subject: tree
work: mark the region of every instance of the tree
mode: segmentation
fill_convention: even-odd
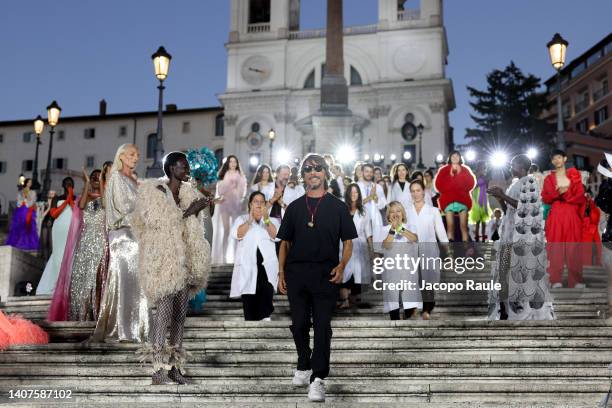
[[[487,75],[487,90],[481,90],[471,87],[467,87],[471,98],[475,99],[470,104],[475,113],[470,115],[476,124],[476,129],[466,129],[466,137],[471,145],[479,150],[490,151],[497,149],[504,149],[510,154],[525,153],[527,147],[535,147],[542,153],[548,152],[552,146],[554,130],[554,126],[542,118],[542,113],[548,104],[546,94],[538,91],[542,79],[530,74],[526,75],[512,62],[503,71],[495,70]],[[540,157],[548,155],[540,154]]]

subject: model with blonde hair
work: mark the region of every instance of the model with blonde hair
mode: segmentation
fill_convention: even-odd
[[[113,164],[111,176],[106,187],[104,196],[106,223],[108,230],[109,251],[110,253],[106,285],[95,330],[91,341],[110,342],[118,341],[141,342],[146,340],[149,329],[149,313],[147,299],[141,287],[138,271],[138,244],[132,232],[132,214],[135,208],[138,189],[137,181],[134,172],[139,159],[139,150],[134,144],[123,144],[117,151]]]
[[[405,208],[396,200],[388,204],[386,217],[389,225],[378,227],[375,240],[375,252],[382,252],[385,258],[391,258],[396,259],[397,256],[404,258],[406,255],[410,258],[418,257],[418,245],[412,245],[418,241],[417,225],[407,219]],[[391,320],[400,320],[400,299],[403,304],[405,318],[409,319],[417,314],[417,308],[422,309],[422,302],[418,282],[418,272],[412,269],[413,265],[410,261],[405,264],[406,268],[401,267],[405,265],[396,265],[390,268],[386,268],[382,273],[382,282],[395,285],[393,289],[383,288],[384,311],[390,315]],[[397,289],[399,283],[412,282],[414,290],[407,288]]]

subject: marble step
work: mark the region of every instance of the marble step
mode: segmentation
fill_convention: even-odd
[[[449,351],[442,353],[436,350],[402,351],[390,352],[386,350],[375,351],[335,350],[333,354],[333,364],[337,366],[346,365],[388,366],[447,365],[455,364],[487,366],[532,364],[556,366],[563,365],[583,364],[607,366],[612,360],[612,350],[588,350],[578,349],[564,352],[557,350],[548,351],[536,349],[531,350],[463,349]],[[18,353],[0,353],[0,364],[51,364],[140,364],[138,357],[133,351],[125,352],[90,353],[80,352],[65,353],[59,352],[54,353],[32,352],[23,351]],[[295,352],[277,351],[249,351],[229,353],[224,351],[215,352],[192,350],[192,363],[210,364],[215,366],[222,365],[244,366],[266,364],[295,364]]]
[[[326,382],[327,402],[344,401],[354,401],[375,403],[384,402],[465,402],[469,401],[486,402],[526,402],[537,403],[541,401],[554,402],[558,404],[579,403],[595,406],[609,389],[608,381],[583,381],[570,383],[561,381],[520,381],[509,383],[502,381],[487,381],[437,382],[395,379],[391,382],[386,379],[362,381],[339,382],[331,378]],[[84,381],[77,384],[71,383],[59,388],[71,389],[74,402],[101,401],[129,402],[133,401],[170,402],[205,402],[210,401],[242,403],[254,401],[271,400],[277,402],[305,402],[306,389],[293,387],[288,381],[265,380],[255,379],[250,381],[245,379],[239,385],[228,383],[212,383],[205,381],[199,384],[178,386],[177,385],[155,386],[135,384],[99,384],[91,385]],[[1,385],[0,394],[5,398],[8,390],[16,387]],[[51,389],[47,384],[39,384],[41,389]],[[28,388],[37,389],[36,385],[27,385]]]
[[[393,376],[393,378],[410,379],[441,379],[452,380],[458,378],[479,379],[525,379],[553,378],[609,379],[610,371],[604,366],[587,364],[568,367],[561,366],[553,367],[533,365],[523,367],[501,366],[447,366],[431,367],[426,365],[407,367],[356,367],[348,365],[342,367],[333,373],[335,379],[348,380],[352,378],[362,378],[362,379]],[[31,377],[52,379],[59,377],[66,379],[72,377],[109,378],[118,377],[134,379],[142,377],[148,379],[150,375],[149,367],[131,364],[98,365],[94,364],[77,366],[65,364],[41,364],[3,364],[0,376],[0,381],[18,380]],[[273,378],[282,381],[292,377],[294,368],[289,366],[268,365],[264,363],[257,367],[216,366],[213,370],[209,365],[190,363],[187,369],[190,376],[199,377],[203,380],[221,378],[236,380],[243,378]]]
[[[422,352],[428,351],[459,352],[472,350],[489,351],[521,350],[526,351],[542,350],[543,352],[604,351],[612,351],[612,339],[599,337],[595,338],[541,339],[478,339],[445,338],[441,339],[433,338],[421,339],[396,337],[394,338],[381,338],[372,340],[361,338],[335,338],[332,345],[332,350],[360,352],[364,351],[401,352],[417,351]],[[282,352],[292,352],[295,348],[292,338],[287,336],[283,339],[253,339],[249,338],[237,339],[207,339],[188,337],[184,343],[190,352]],[[113,352],[122,352],[129,353],[137,351],[140,346],[136,344],[91,344],[85,345],[78,343],[53,343],[45,346],[16,346],[4,352],[8,355],[16,355],[28,353],[38,353],[42,355],[52,355],[72,353],[85,353],[89,354]]]

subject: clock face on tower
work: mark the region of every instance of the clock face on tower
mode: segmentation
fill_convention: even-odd
[[[242,66],[241,73],[242,77],[248,84],[256,86],[260,85],[267,81],[271,75],[272,71],[272,63],[267,57],[259,55],[255,55],[246,59]]]

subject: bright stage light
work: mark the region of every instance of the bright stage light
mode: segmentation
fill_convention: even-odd
[[[397,157],[395,154],[391,154],[390,156],[390,160],[392,161],[396,161]]]
[[[465,155],[467,163],[468,162],[473,162],[476,158],[476,152],[472,150],[468,150]]]
[[[364,160],[367,161],[371,160],[370,159],[370,155],[369,154],[365,154],[364,156]]]
[[[255,167],[259,165],[259,157],[254,155],[250,157],[249,162],[251,166]]]
[[[354,148],[351,146],[347,144],[346,144],[339,147],[336,153],[336,158],[340,163],[344,164],[348,164],[355,161],[356,157],[356,153]]]
[[[381,155],[377,153],[375,154],[374,155],[374,162],[379,162],[381,158]]]
[[[412,156],[410,151],[405,151],[403,154],[403,159],[406,160],[410,160]]]
[[[491,156],[490,162],[493,167],[497,167],[498,168],[502,167],[506,165],[508,161],[508,158],[506,153],[502,151],[495,151]]]
[[[530,160],[534,160],[538,155],[538,153],[537,149],[533,148],[529,148],[527,151],[527,155]]]
[[[436,163],[443,163],[444,161],[444,156],[442,154],[438,154],[436,157]]]
[[[282,148],[277,151],[276,156],[276,163],[280,165],[281,164],[286,164],[290,162],[292,155],[292,154],[289,150],[285,148]]]

